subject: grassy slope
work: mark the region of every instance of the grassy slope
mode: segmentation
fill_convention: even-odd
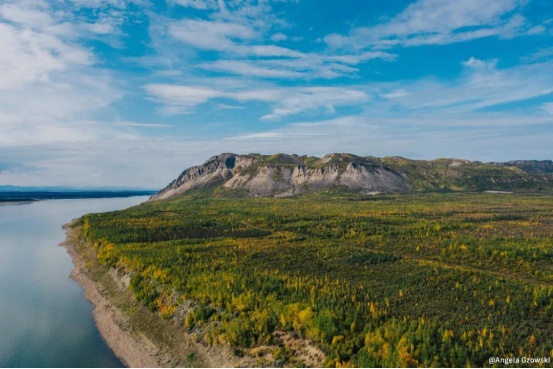
[[[136,297],[162,316],[170,318],[181,304],[195,306],[183,326],[209,344],[232,345],[237,353],[254,354],[256,346],[270,347],[265,359],[273,365],[285,363],[303,365],[307,361],[285,347],[274,332],[287,331],[314,341],[326,354],[326,365],[404,366],[408,365],[445,366],[485,365],[489,356],[550,356],[553,343],[553,262],[553,196],[475,194],[436,194],[391,196],[367,200],[335,198],[330,193],[299,199],[213,199],[184,197],[176,200],[149,203],[124,211],[84,216],[81,221],[84,236],[95,241],[100,262],[134,273],[131,284]]]

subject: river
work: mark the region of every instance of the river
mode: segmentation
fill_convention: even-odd
[[[92,316],[93,305],[85,300],[82,288],[68,277],[74,265],[64,247],[57,246],[66,238],[62,225],[86,213],[108,211],[126,208],[147,200],[147,196],[122,198],[63,200],[50,200],[21,204],[0,204],[0,367],[122,367],[122,363],[117,359],[101,337]]]

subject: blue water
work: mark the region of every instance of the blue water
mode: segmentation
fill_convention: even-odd
[[[65,233],[60,226],[86,213],[122,209],[145,201],[147,196],[126,198],[63,200],[50,200],[18,205],[0,205],[0,367],[122,367],[122,363],[116,358],[99,334],[92,317],[92,304],[85,300],[82,288],[68,277],[74,265],[63,247],[58,246],[65,238]]]

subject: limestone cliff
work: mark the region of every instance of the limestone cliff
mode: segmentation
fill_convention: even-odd
[[[328,154],[321,158],[283,154],[269,155],[250,154],[242,155],[224,153],[207,160],[204,164],[186,169],[180,176],[151,198],[151,200],[167,199],[196,190],[219,188],[241,196],[260,197],[285,197],[326,190],[332,188],[367,195],[383,193],[401,193],[415,191],[462,191],[550,191],[553,187],[553,177],[543,169],[549,162],[520,161],[503,163],[484,163],[459,159],[411,160],[400,157],[377,158],[369,156],[363,157],[350,154]]]

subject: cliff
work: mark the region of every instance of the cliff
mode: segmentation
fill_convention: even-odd
[[[328,154],[321,158],[283,154],[269,155],[250,154],[242,155],[224,153],[207,160],[204,164],[187,169],[166,187],[152,197],[151,201],[171,198],[197,190],[216,189],[221,193],[250,197],[286,197],[332,189],[366,195],[428,191],[508,191],[531,192],[550,191],[553,187],[553,181],[551,161],[517,161],[502,163],[485,163],[460,159],[412,160],[400,157],[377,158],[372,156],[362,157],[350,154]]]

